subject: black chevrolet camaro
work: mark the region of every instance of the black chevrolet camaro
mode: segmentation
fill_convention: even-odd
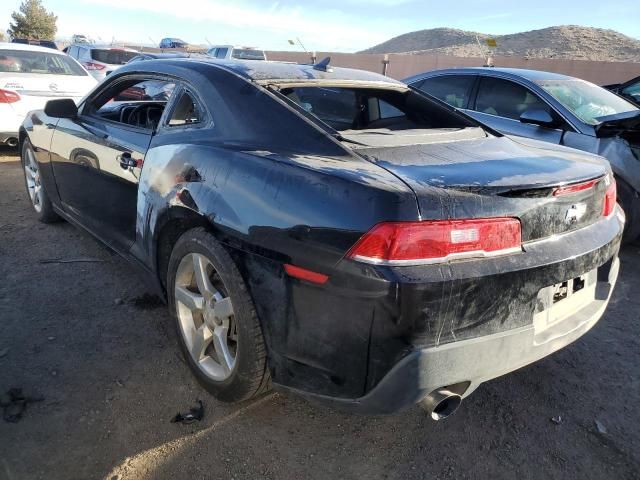
[[[198,59],[141,61],[118,69],[78,105],[62,98],[27,116],[19,135],[27,189],[37,216],[45,223],[63,218],[87,230],[147,272],[159,294],[167,299],[187,362],[201,383],[221,401],[241,401],[274,386],[343,408],[375,413],[391,413],[420,402],[437,420],[451,413],[479,384],[544,357],[580,337],[598,321],[607,306],[618,272],[618,249],[624,223],[609,165],[600,157],[531,140],[506,138],[429,96],[381,75],[354,70],[272,62],[229,62]]]

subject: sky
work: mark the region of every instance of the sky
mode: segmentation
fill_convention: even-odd
[[[58,38],[63,39],[77,33],[87,35],[96,40],[152,44],[164,37],[177,37],[193,44],[233,44],[254,46],[270,50],[301,50],[300,46],[291,46],[287,40],[298,38],[308,51],[335,51],[352,52],[364,49],[406,32],[437,27],[449,27],[498,35],[568,24],[614,29],[640,40],[640,8],[638,0],[537,0],[532,2],[501,0],[450,0],[446,1],[388,0],[318,0],[311,2],[290,0],[268,1],[242,0],[43,0],[44,7],[58,15]],[[0,29],[7,30],[11,12],[18,9],[21,0],[2,0],[0,7]]]

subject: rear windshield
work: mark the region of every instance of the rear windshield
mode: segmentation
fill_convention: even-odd
[[[91,49],[91,56],[93,60],[108,64],[115,65],[123,65],[133,58],[139,54],[136,52],[132,52],[123,50],[113,49]]]
[[[233,48],[232,57],[236,59],[245,60],[265,60],[265,56],[263,51],[259,50],[251,49],[237,49]]]
[[[600,117],[637,110],[632,104],[603,88],[585,81],[576,79],[577,80],[549,80],[537,82],[540,86],[581,120],[589,125],[598,125]]]
[[[48,74],[78,76],[86,76],[88,75],[79,64],[66,55],[42,52],[13,50],[0,50],[0,72],[28,73],[35,74]]]
[[[416,92],[387,89],[335,87],[304,87],[284,88],[280,92],[310,115],[314,116],[337,131],[382,129],[395,130],[407,130],[425,128],[469,127],[469,123],[459,116],[449,112]]]

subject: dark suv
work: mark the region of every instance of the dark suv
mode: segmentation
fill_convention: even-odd
[[[11,43],[27,44],[29,45],[40,46],[53,49],[58,50],[58,48],[54,41],[50,40],[31,39],[15,38],[11,40]]]

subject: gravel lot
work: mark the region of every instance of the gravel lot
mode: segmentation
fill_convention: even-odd
[[[0,479],[174,479],[178,478],[387,479],[487,478],[498,479],[640,479],[640,341],[638,337],[640,261],[638,246],[624,250],[621,280],[606,316],[588,335],[566,349],[534,365],[481,386],[450,419],[435,424],[419,408],[391,417],[350,416],[309,404],[299,398],[271,393],[253,402],[231,406],[216,402],[197,385],[178,353],[173,327],[165,306],[150,298],[142,278],[124,261],[87,235],[66,223],[47,226],[35,222],[24,190],[22,173],[14,151],[0,150],[0,359],[0,393],[19,386],[29,395],[43,395],[44,401],[30,405],[19,423],[0,422]],[[193,405],[198,398],[205,402],[205,420],[188,425],[170,423],[171,417]],[[98,260],[90,263],[42,263],[52,259],[76,259],[81,257]]]

